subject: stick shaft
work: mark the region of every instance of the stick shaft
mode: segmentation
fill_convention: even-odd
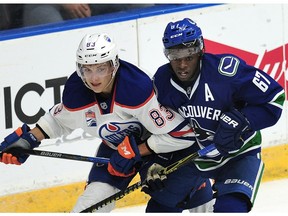
[[[82,156],[80,155],[69,154],[57,152],[46,151],[42,150],[28,149],[21,149],[21,153],[27,154],[30,155],[40,156],[53,158],[66,159],[80,161],[89,162],[106,164],[109,162],[109,158],[97,157]]]
[[[164,168],[161,172],[161,173],[165,175],[170,174],[170,173],[175,171],[181,167],[189,163],[199,157],[205,156],[206,155],[210,152],[216,149],[215,144],[212,144],[202,149],[183,158],[168,166]]]
[[[126,195],[129,194],[134,191],[141,187],[141,181],[138,182],[128,187],[124,190],[114,194],[103,200],[80,212],[81,213],[91,213],[109,204],[122,198]]]

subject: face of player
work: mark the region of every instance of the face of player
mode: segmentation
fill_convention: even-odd
[[[170,61],[170,63],[176,76],[177,76],[180,81],[191,81],[196,78],[195,75],[197,75],[198,66],[200,58],[199,54],[197,53],[198,54],[193,54],[187,57],[180,58],[173,60]]]
[[[99,64],[83,65],[81,69],[81,72],[88,86],[96,93],[111,93],[113,84],[112,75],[115,68],[111,66],[110,62],[107,62]]]

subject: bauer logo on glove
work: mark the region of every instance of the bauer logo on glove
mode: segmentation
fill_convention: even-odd
[[[226,112],[222,114],[219,120],[219,124],[214,136],[213,140],[218,151],[224,156],[229,154],[229,152],[237,150],[241,148],[241,147],[244,143],[242,138],[241,137],[242,134],[249,129],[250,125],[249,121],[246,118],[242,113],[237,110],[238,109],[233,108],[230,112]]]
[[[239,123],[225,114],[224,112],[220,117],[220,119],[221,119],[226,123],[229,125],[230,125],[235,128],[239,125]]]

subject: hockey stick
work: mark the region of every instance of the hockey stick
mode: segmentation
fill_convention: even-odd
[[[14,151],[7,151],[7,153],[12,152],[10,153],[23,154],[39,156],[54,158],[65,159],[80,161],[97,163],[106,164],[110,161],[109,160],[108,158],[100,157],[93,157],[77,155],[69,154],[64,153],[47,151],[41,150],[16,148],[12,150]],[[4,152],[0,152],[1,155]]]
[[[199,157],[205,156],[206,155],[210,152],[216,149],[215,145],[213,144],[212,144],[200,150],[187,156],[170,165],[166,167],[162,170],[161,169],[160,174],[165,175],[169,174],[175,171],[181,167],[193,161]],[[91,213],[109,204],[122,198],[126,195],[136,190],[141,187],[142,183],[143,182],[139,181],[138,182],[128,187],[124,190],[114,194],[107,198],[103,200],[80,212],[81,213]]]

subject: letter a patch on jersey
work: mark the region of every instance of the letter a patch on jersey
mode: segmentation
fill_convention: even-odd
[[[218,69],[219,73],[226,76],[234,76],[236,73],[240,62],[239,59],[236,58],[232,56],[226,56],[222,58],[221,58]]]

